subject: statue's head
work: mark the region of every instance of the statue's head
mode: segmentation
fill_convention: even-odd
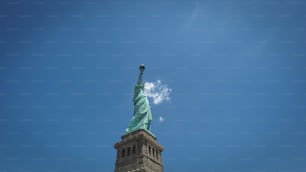
[[[141,64],[139,68],[141,73],[145,70],[145,65],[143,64]]]

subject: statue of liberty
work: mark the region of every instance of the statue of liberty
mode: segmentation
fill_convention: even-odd
[[[151,126],[150,125],[152,120],[152,116],[149,102],[147,97],[144,93],[144,85],[142,82],[142,76],[145,69],[145,67],[142,63],[139,68],[140,72],[137,83],[136,84],[134,90],[134,96],[133,100],[134,104],[134,113],[133,117],[130,122],[128,127],[125,131],[125,135],[126,134],[130,133],[139,129],[143,129],[145,130],[155,137],[150,131]]]

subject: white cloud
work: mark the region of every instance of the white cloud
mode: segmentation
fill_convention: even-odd
[[[171,91],[172,91],[167,85],[163,85],[160,80],[155,81],[157,82],[145,82],[144,85],[144,92],[146,96],[153,99],[153,103],[155,104],[159,104],[163,102],[164,101],[168,101],[170,100],[170,96],[169,96]]]
[[[161,116],[159,118],[159,122],[162,123],[165,121],[165,118]]]

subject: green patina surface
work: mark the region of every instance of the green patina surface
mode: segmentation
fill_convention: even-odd
[[[150,132],[151,126],[152,116],[149,102],[147,97],[144,93],[144,85],[142,82],[142,77],[144,69],[144,65],[140,65],[140,72],[137,83],[136,84],[134,90],[134,96],[133,100],[134,104],[134,113],[133,117],[130,122],[128,127],[125,131],[125,135],[126,134],[130,133],[139,129],[143,129],[150,133],[151,135],[155,137],[153,133]]]

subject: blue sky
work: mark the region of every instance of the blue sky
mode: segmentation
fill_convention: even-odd
[[[40,172],[64,172],[77,171],[106,172],[113,171],[116,153],[113,144],[119,140],[132,116],[133,110],[132,97],[134,85],[137,79],[139,63],[147,64],[143,80],[150,82],[160,81],[172,90],[170,96],[171,100],[157,105],[152,104],[153,121],[151,129],[165,149],[162,155],[165,171],[174,171],[178,172],[197,171],[222,172],[237,171],[301,172],[306,170],[306,93],[305,89],[306,65],[305,32],[306,24],[305,1],[278,1],[263,0],[251,1],[124,1],[36,1],[0,1],[0,166],[0,172],[19,172],[23,171]],[[165,119],[162,123],[157,119],[161,116]]]

